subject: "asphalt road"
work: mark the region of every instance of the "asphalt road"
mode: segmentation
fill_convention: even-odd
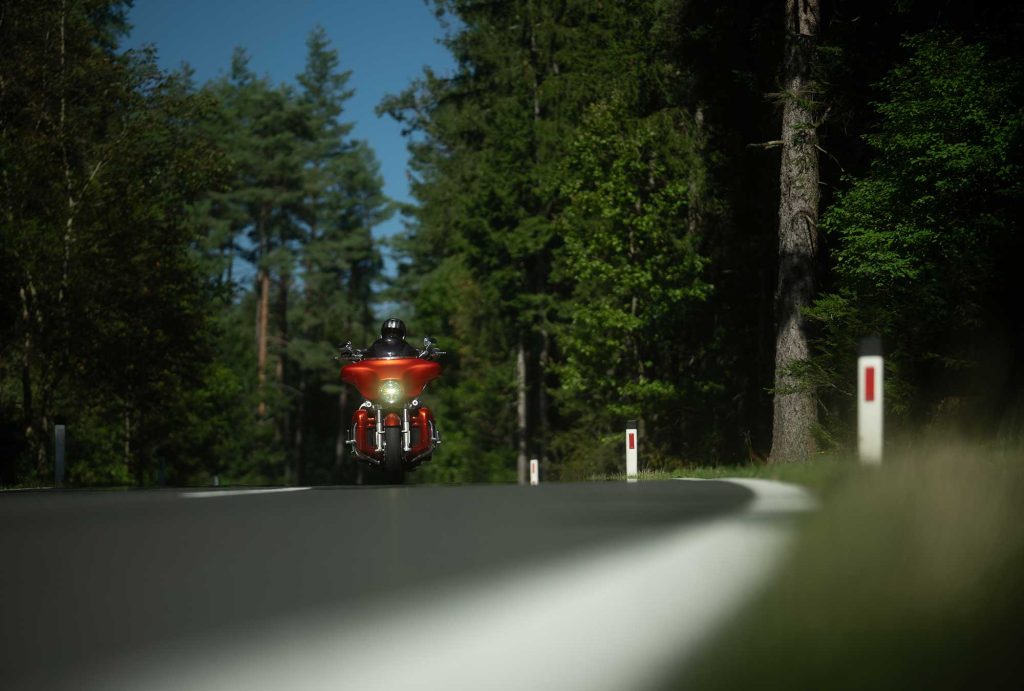
[[[710,481],[511,486],[322,488],[242,493],[210,490],[16,492],[0,494],[0,678],[3,688],[367,688],[392,688],[416,681],[421,688],[473,688],[482,677],[509,689],[553,676],[506,673],[529,668],[530,658],[613,625],[624,616],[613,611],[590,621],[603,602],[620,600],[606,585],[639,577],[628,592],[671,590],[671,576],[628,570],[682,549],[667,545],[743,516],[748,525],[756,491],[737,483]],[[538,630],[560,631],[561,640],[518,650],[515,616],[533,623],[564,606],[570,609]],[[483,652],[431,671],[453,647],[471,648],[480,640]],[[793,508],[754,516],[760,530],[772,530]],[[558,686],[593,687],[591,682],[566,670]],[[516,584],[540,583],[527,593],[516,593]],[[646,552],[619,557],[638,545],[649,545]],[[625,576],[611,576],[625,559]],[[689,562],[656,568],[682,570]],[[591,580],[594,594],[581,600]]]

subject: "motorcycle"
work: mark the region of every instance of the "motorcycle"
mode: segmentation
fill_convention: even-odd
[[[428,383],[440,376],[442,367],[435,359],[446,353],[436,348],[436,340],[428,337],[423,340],[424,348],[414,357],[365,357],[363,351],[353,347],[350,341],[341,346],[339,359],[353,360],[341,368],[340,376],[343,381],[356,387],[365,400],[354,413],[347,443],[358,460],[374,470],[381,471],[389,484],[402,484],[407,472],[430,460],[434,451],[442,441],[431,410],[419,402],[419,397]]]

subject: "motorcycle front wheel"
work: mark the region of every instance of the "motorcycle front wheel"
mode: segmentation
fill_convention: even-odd
[[[404,480],[404,470],[403,465],[404,455],[402,431],[400,427],[395,426],[385,428],[384,469],[388,484],[402,484]]]

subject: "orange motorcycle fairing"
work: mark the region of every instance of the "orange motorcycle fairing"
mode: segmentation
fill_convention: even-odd
[[[418,397],[422,392],[426,384],[440,375],[442,367],[437,362],[415,358],[405,358],[385,359],[381,358],[364,360],[346,365],[341,370],[342,380],[355,386],[366,400],[379,400],[381,384],[387,380],[398,380],[401,384],[404,396],[411,399]]]

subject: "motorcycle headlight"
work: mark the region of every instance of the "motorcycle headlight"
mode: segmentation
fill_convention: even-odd
[[[403,391],[401,385],[397,380],[387,380],[382,383],[379,390],[380,397],[385,404],[395,404],[403,397]]]

